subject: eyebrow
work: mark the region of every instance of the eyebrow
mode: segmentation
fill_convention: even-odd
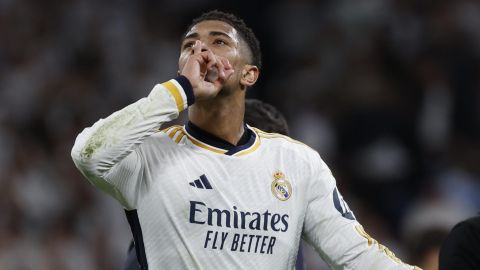
[[[223,32],[213,31],[208,34],[211,36],[222,36],[226,37],[230,39],[232,39],[232,37],[231,37],[227,34]]]
[[[209,36],[223,36],[227,38],[232,39],[229,35],[223,32],[215,31],[211,31],[210,33],[209,31]],[[198,38],[199,36],[199,34],[195,32],[190,34],[186,36],[185,36],[184,40],[192,38]]]

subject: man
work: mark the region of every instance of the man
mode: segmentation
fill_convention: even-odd
[[[248,125],[256,127],[264,131],[278,133],[284,135],[288,135],[288,126],[285,117],[273,106],[256,99],[247,99],[245,103],[245,113],[244,120]],[[128,257],[122,269],[127,270],[135,270],[140,269],[134,247],[132,242],[128,251]],[[300,245],[296,261],[295,268],[298,270],[304,269],[303,260],[303,251],[302,245]]]
[[[267,133],[244,124],[245,91],[257,81],[261,66],[259,44],[252,31],[236,16],[213,10],[193,21],[183,38],[179,62],[179,76],[165,83],[156,85],[149,95],[87,128],[77,138],[71,153],[75,164],[89,181],[118,200],[125,209],[133,232],[138,259],[143,269],[293,269],[301,236],[310,242],[334,269],[414,269],[399,260],[387,249],[370,238],[357,221],[338,191],[330,171],[317,152],[285,136]],[[175,118],[188,107],[189,121],[185,126],[175,126],[161,132],[156,132],[162,124]]]
[[[469,270],[480,269],[480,216],[475,216],[459,223],[454,227],[445,240],[440,250],[439,261],[439,270],[452,270],[456,269]]]

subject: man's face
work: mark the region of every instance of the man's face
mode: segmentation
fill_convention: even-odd
[[[182,70],[188,58],[193,52],[192,47],[196,40],[202,41],[214,54],[228,59],[235,72],[226,83],[227,88],[229,88],[235,84],[238,84],[244,65],[247,64],[247,59],[248,51],[238,32],[231,26],[225,22],[213,20],[207,20],[194,25],[187,33],[182,42],[179,60],[179,70]]]

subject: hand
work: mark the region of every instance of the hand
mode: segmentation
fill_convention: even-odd
[[[213,54],[213,53],[205,44],[198,40],[197,40],[192,48],[192,53],[188,58],[180,74],[188,78],[192,86],[194,95],[196,100],[201,100],[214,98],[220,91],[225,83],[234,71],[231,65],[227,59]]]

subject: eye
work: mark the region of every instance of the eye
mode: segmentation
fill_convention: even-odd
[[[183,49],[185,50],[186,49],[192,48],[194,44],[195,43],[191,41],[189,42],[188,42],[183,45]]]
[[[227,42],[221,39],[215,39],[213,43],[216,45],[227,45]]]

